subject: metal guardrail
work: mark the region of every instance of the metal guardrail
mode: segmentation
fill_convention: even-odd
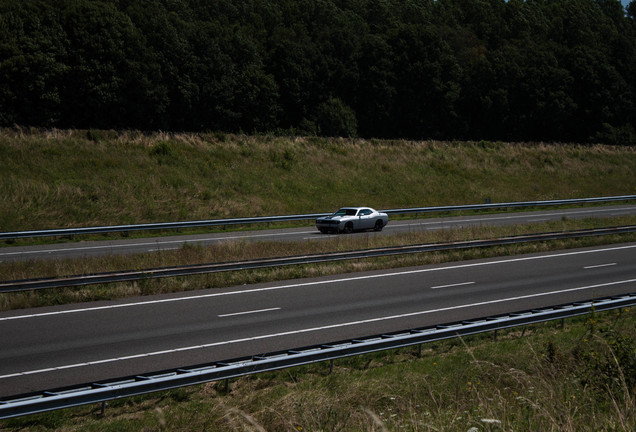
[[[636,305],[636,293],[508,314],[403,331],[277,352],[268,354],[222,361],[100,382],[89,383],[59,390],[49,390],[34,394],[17,396],[0,400],[0,419],[15,417],[100,402],[213,381],[225,380],[246,375],[270,371],[385,350],[410,346],[447,339],[570,317]]]
[[[223,263],[213,263],[166,267],[149,269],[99,273],[87,275],[77,275],[54,278],[46,278],[6,281],[0,282],[0,292],[13,292],[30,290],[91,285],[157,278],[184,276],[220,272],[293,265],[407,254],[456,249],[463,249],[494,246],[519,243],[581,237],[631,233],[636,231],[636,226],[614,227],[515,236],[494,239],[392,247],[332,253],[327,253],[265,259],[260,259]]]
[[[222,226],[242,224],[252,224],[308,220],[328,215],[332,213],[316,213],[312,214],[243,218],[223,219],[192,221],[160,223],[139,224],[112,226],[59,229],[37,230],[0,233],[0,240],[6,240],[24,238],[61,236],[70,236],[103,233],[154,230],[183,229],[208,226]],[[380,210],[388,214],[400,214],[423,213],[446,212],[472,210],[483,210],[509,208],[545,206],[595,203],[636,200],[636,195],[624,195],[622,196],[600,197],[573,199],[517,202],[448,206],[409,208],[402,209]]]
[[[628,201],[636,199],[636,195],[624,195],[622,196],[598,197],[575,199],[553,200],[498,203],[493,203],[465,205],[430,207],[397,209],[391,210],[384,210],[382,211],[391,214],[425,213],[438,212],[460,211],[473,210],[487,210],[507,208],[533,207],[565,205],[580,204],[585,204],[620,201]]]

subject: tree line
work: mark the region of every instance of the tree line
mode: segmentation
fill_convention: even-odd
[[[619,0],[105,0],[0,0],[0,126],[191,131],[213,131],[420,139],[477,139],[523,141],[603,142],[636,145],[636,0],[624,9]]]

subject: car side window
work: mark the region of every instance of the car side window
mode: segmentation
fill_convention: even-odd
[[[360,215],[363,216],[370,215],[371,213],[371,211],[367,209],[364,209],[360,211]]]

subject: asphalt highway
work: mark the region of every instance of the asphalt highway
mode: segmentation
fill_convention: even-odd
[[[90,241],[32,246],[0,247],[0,263],[17,260],[61,259],[120,254],[143,253],[182,248],[185,243],[203,246],[220,242],[233,240],[252,241],[320,241],[334,236],[321,234],[313,226],[304,228],[263,230],[193,235],[105,241]],[[381,235],[472,226],[502,225],[534,223],[565,218],[605,218],[636,214],[636,205],[623,205],[619,206],[585,207],[567,209],[524,212],[515,212],[495,214],[390,221],[381,233],[370,232],[356,233],[351,235]]]
[[[94,381],[212,362],[358,337],[426,326],[636,291],[636,242],[618,245],[450,263],[439,265],[350,274],[122,300],[0,312],[0,397],[4,397]]]

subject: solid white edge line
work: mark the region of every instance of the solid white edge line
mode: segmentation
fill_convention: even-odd
[[[77,364],[23,372],[18,372],[5,375],[0,375],[0,379],[4,379],[24,375],[29,375],[59,370],[127,360],[131,360],[146,357],[157,356],[162,354],[195,350],[266,339],[291,335],[338,328],[389,320],[449,311],[474,307],[527,299],[532,298],[585,290],[636,282],[636,278],[627,280],[618,281],[586,286],[571,288],[549,292],[512,297],[504,299],[486,301],[442,308],[368,319],[303,329],[293,330],[278,333],[249,337],[227,341],[221,341],[187,347],[183,347],[172,350],[165,350],[148,353],[144,353],[122,357],[92,361]]]

